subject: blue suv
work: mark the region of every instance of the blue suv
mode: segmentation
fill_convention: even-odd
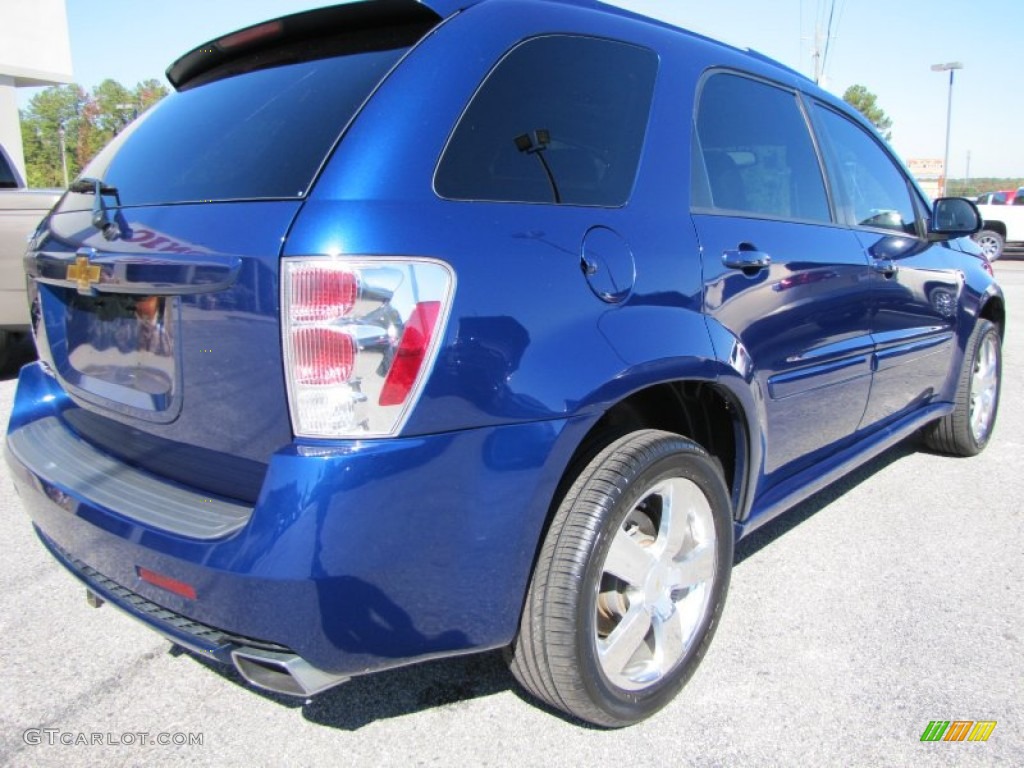
[[[47,550],[86,585],[91,603],[111,602],[185,648],[233,665],[253,685],[305,697],[357,675],[437,657],[505,647],[514,677],[539,700],[585,721],[611,727],[637,722],[670,701],[707,651],[724,605],[736,540],[897,442],[921,432],[929,447],[957,455],[978,454],[993,433],[1000,387],[1004,297],[970,236],[981,223],[972,202],[927,199],[871,127],[839,100],[772,61],[591,0],[372,0],[285,17],[223,36],[181,57],[166,73],[177,91],[128,128],[88,166],[36,232],[25,258],[39,362],[22,369],[6,445],[19,493]]]

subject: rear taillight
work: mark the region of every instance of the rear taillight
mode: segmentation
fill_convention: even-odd
[[[295,267],[289,275],[292,281],[290,310],[292,318],[299,322],[330,320],[348,314],[354,306],[358,290],[358,277],[352,270],[326,269],[321,265],[307,263]]]
[[[355,341],[351,335],[341,330],[322,327],[300,327],[294,329],[291,336],[294,366],[292,374],[297,384],[314,386],[343,384],[351,380],[356,350]]]
[[[303,257],[282,260],[282,333],[290,411],[295,435],[309,437],[343,437],[384,436],[398,433],[418,395],[443,336],[454,288],[454,275],[448,266],[440,262],[420,259]]]

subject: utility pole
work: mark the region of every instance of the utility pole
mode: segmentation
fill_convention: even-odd
[[[65,190],[69,185],[69,177],[67,164],[66,143],[66,129],[62,120],[58,125],[57,134],[58,132],[59,148],[61,157],[64,186]]]
[[[822,72],[821,70],[822,58],[821,35],[821,28],[816,26],[811,56],[813,61],[814,80],[815,84],[819,84],[821,79]]]

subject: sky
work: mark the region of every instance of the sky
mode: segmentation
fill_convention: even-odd
[[[965,66],[954,75],[949,177],[1024,177],[1024,105],[1018,56],[1024,31],[1024,0],[987,0],[982,4],[953,0],[629,0],[611,0],[614,4],[673,23],[741,48],[752,48],[810,76],[814,73],[812,53],[818,28],[822,48],[830,15],[832,31],[822,84],[840,97],[849,85],[860,84],[878,96],[878,103],[892,120],[892,145],[904,160],[942,157],[944,152],[949,73],[930,71],[933,64],[957,61]],[[88,89],[110,77],[129,87],[148,78],[164,79],[163,72],[175,58],[202,43],[244,26],[333,2],[320,0],[66,0],[75,80]],[[18,98],[24,108],[33,89],[23,89]]]

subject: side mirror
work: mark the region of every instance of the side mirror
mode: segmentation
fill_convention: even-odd
[[[938,198],[934,203],[931,217],[928,224],[928,230],[929,240],[936,241],[947,240],[971,235],[979,231],[982,226],[982,219],[976,204],[964,198]]]

